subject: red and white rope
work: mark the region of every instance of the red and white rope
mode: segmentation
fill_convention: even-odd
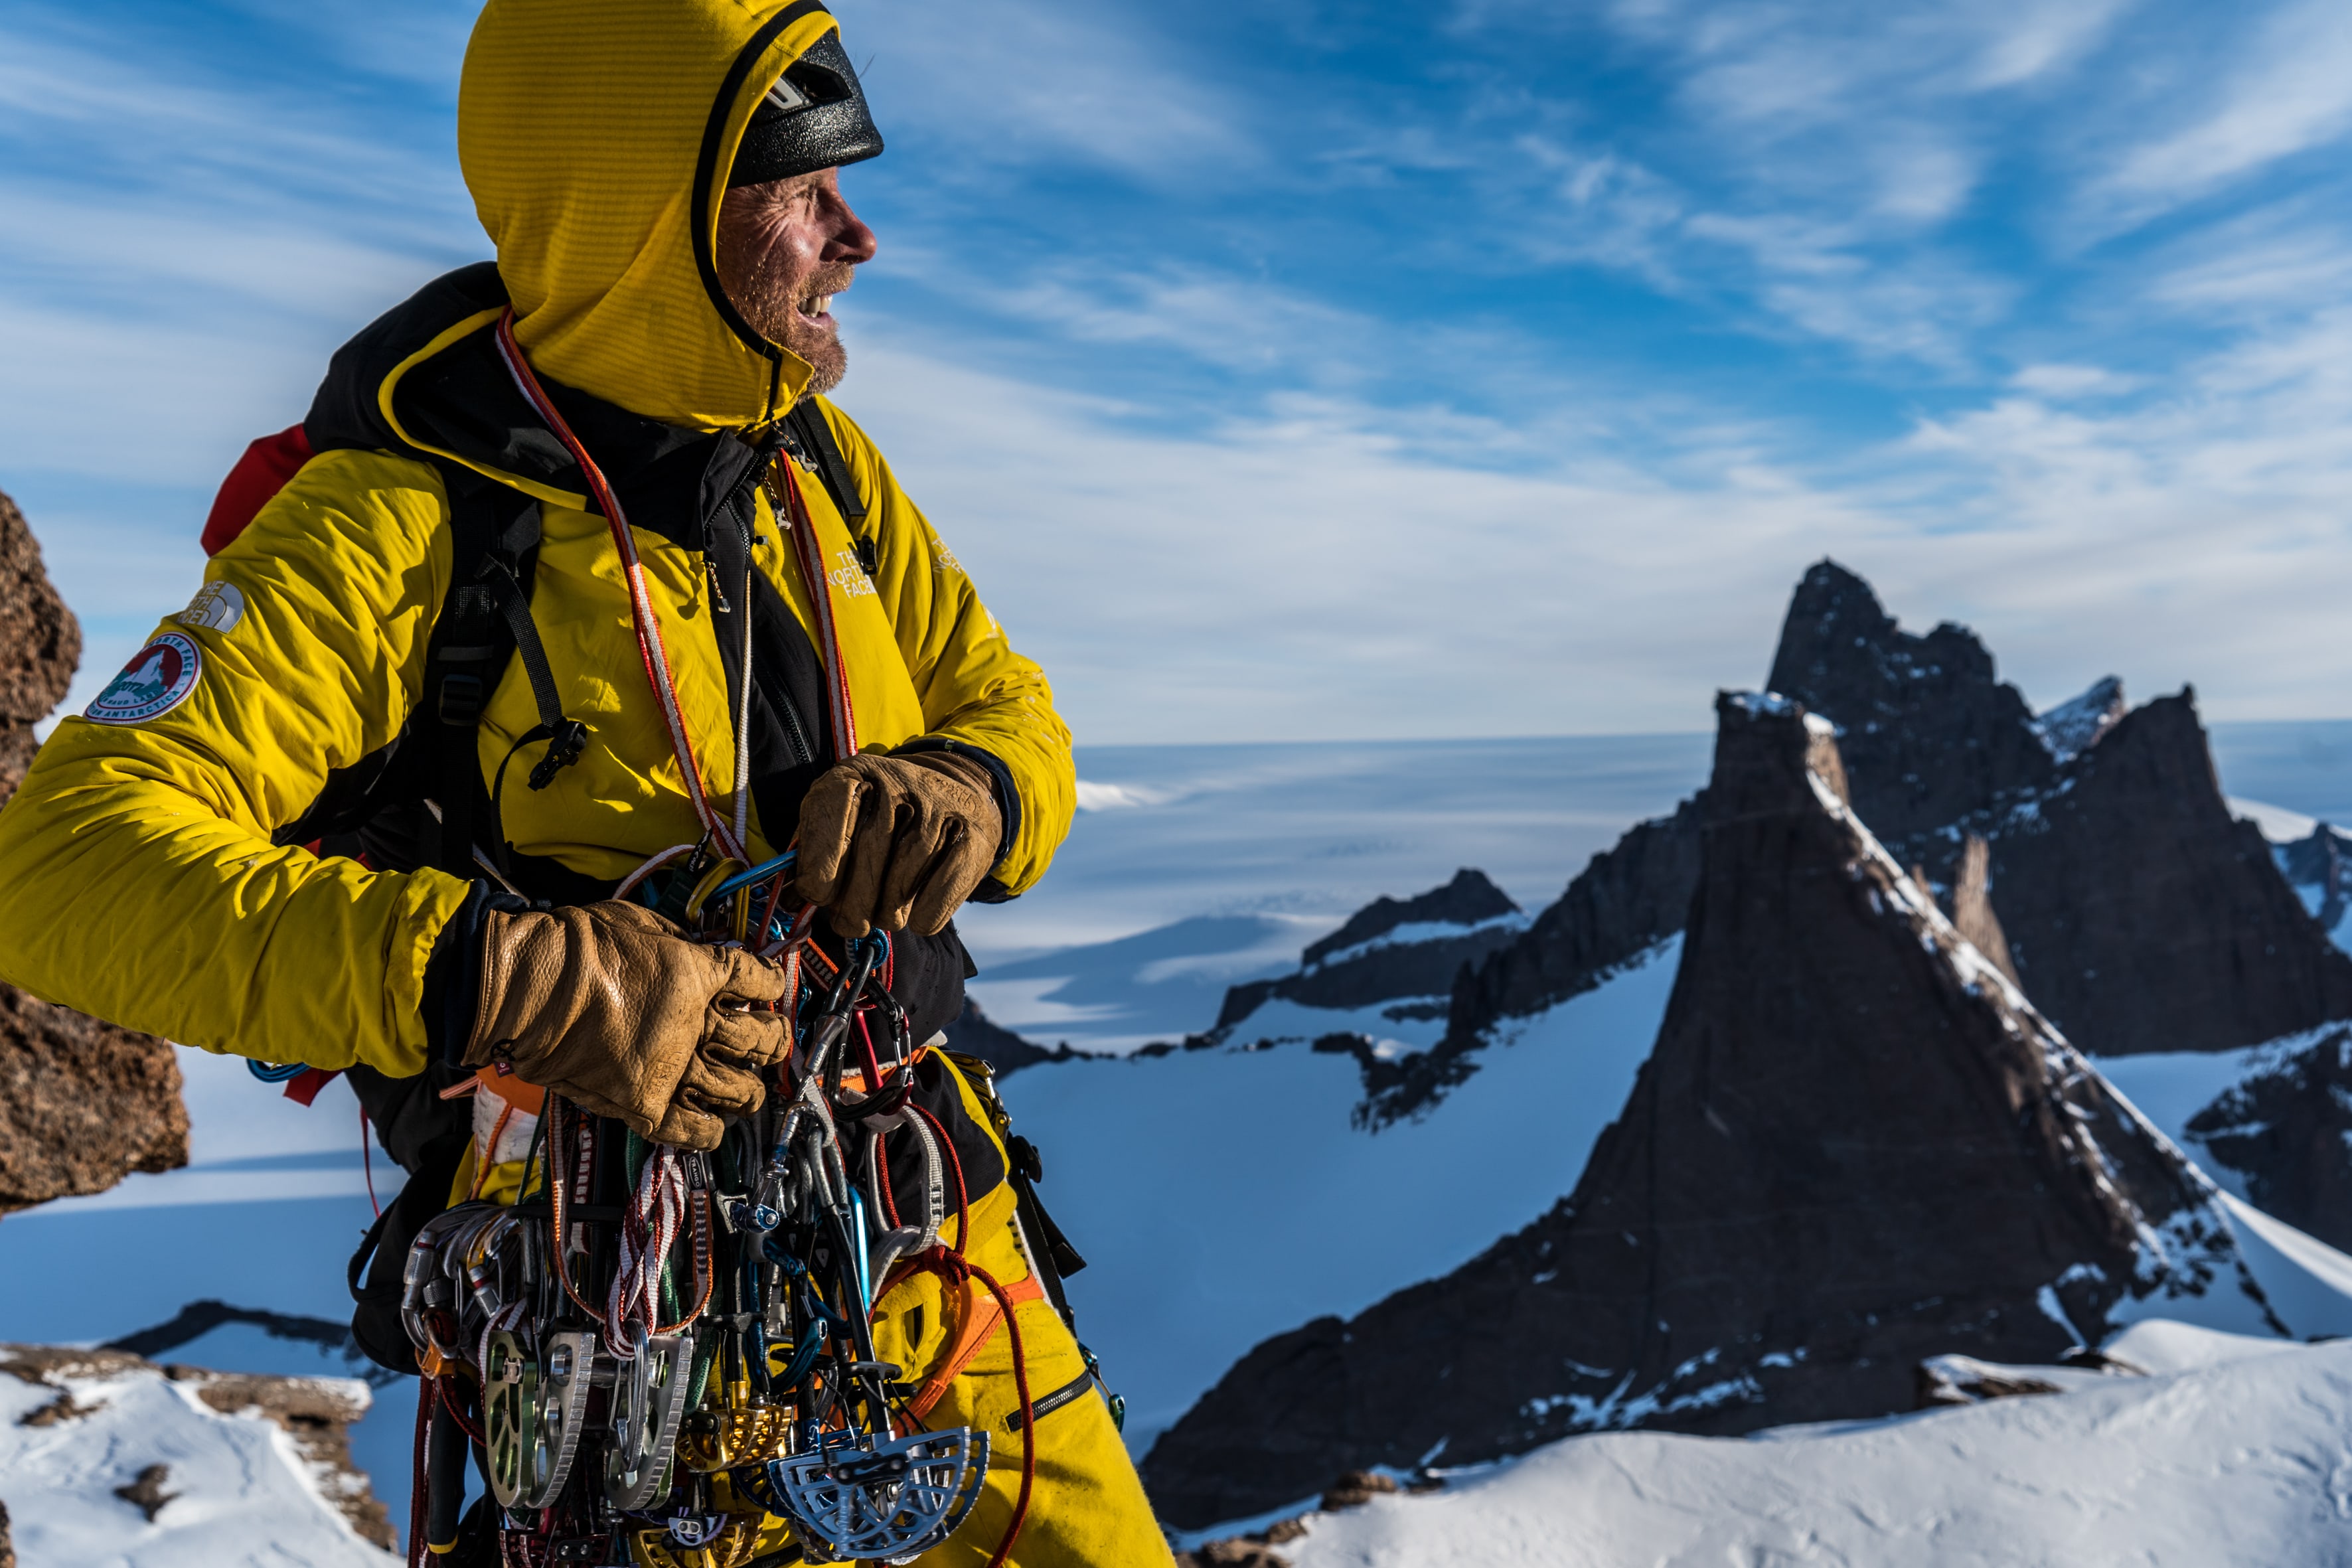
[[[788,461],[777,465],[788,514],[786,532],[791,533],[817,626],[817,642],[824,655],[836,761],[858,754],[856,726],[845,667],[841,653],[829,582],[815,527],[800,489],[795,465]]]
[[[627,1331],[628,1322],[642,1322],[647,1335],[660,1332],[660,1284],[664,1266],[687,1218],[688,1185],[684,1159],[675,1148],[657,1144],[652,1148],[622,1228],[618,1261],[609,1293],[604,1327],[606,1343],[616,1356],[625,1360],[635,1353],[635,1339]]]

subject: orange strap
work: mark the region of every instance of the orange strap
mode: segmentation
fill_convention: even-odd
[[[979,1288],[974,1280],[962,1280],[958,1332],[933,1373],[908,1401],[907,1410],[911,1418],[922,1420],[1003,1325],[1004,1310],[993,1293]],[[1003,1289],[1004,1298],[1013,1304],[1045,1299],[1041,1281],[1033,1274]]]

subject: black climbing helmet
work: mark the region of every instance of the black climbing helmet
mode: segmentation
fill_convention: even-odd
[[[752,114],[738,150],[727,184],[732,188],[785,178],[875,157],[885,149],[855,70],[835,33],[826,33],[784,72]]]

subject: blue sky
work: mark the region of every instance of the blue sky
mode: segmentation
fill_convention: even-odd
[[[1865,573],[1908,623],[1970,622],[2037,703],[2057,700],[2113,668],[2143,698],[2194,679],[2210,717],[2352,715],[2352,641],[2338,631],[2352,576],[2352,232],[2343,140],[2352,129],[2352,7],[2030,0],[2007,5],[1454,2],[1418,9],[1301,0],[1184,9],[1108,1],[839,0],[891,150],[845,178],[883,248],[839,308],[853,350],[842,402],[875,432],[1021,645],[1045,660],[1083,742],[1697,730],[1714,688],[1760,680],[1790,584],[1824,552]],[[244,440],[298,418],[332,345],[429,275],[486,253],[454,157],[454,90],[470,5],[327,0],[14,0],[0,27],[0,482],[24,503],[92,638],[88,689],[194,587],[203,506]]]

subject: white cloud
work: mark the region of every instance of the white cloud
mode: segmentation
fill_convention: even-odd
[[[977,11],[958,0],[842,0],[843,34],[885,125],[919,120],[937,134],[944,155],[979,162],[1072,160],[1149,178],[1200,179],[1217,167],[1254,158],[1248,113],[1210,63],[1187,55],[1177,40],[1147,33],[1135,16],[1118,16],[1069,0],[1047,0]]]
[[[2140,379],[2093,365],[2051,363],[2029,365],[2013,374],[2011,384],[2021,391],[2042,398],[2062,400],[2118,396],[2137,389],[2143,384]]]
[[[2284,157],[2335,142],[2352,128],[2352,10],[2336,0],[2305,0],[2273,12],[2191,122],[2135,147],[2112,174],[2110,190],[2151,210],[2202,195]]]

